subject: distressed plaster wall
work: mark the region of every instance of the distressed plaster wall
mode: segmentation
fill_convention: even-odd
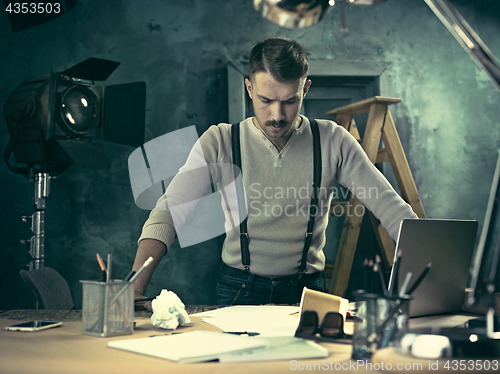
[[[482,222],[499,144],[500,95],[425,4],[419,0],[392,0],[378,7],[346,8],[348,34],[341,34],[339,8],[335,7],[317,26],[303,30],[286,30],[269,23],[253,11],[250,0],[222,1],[107,1],[83,0],[66,15],[49,23],[14,34],[10,30],[5,13],[0,16],[0,103],[5,103],[10,92],[27,78],[65,69],[92,56],[122,62],[105,84],[145,81],[147,85],[146,141],[180,128],[195,125],[200,135],[211,124],[228,121],[226,63],[243,64],[255,43],[269,36],[284,36],[298,40],[321,69],[340,74],[376,67],[381,71],[381,95],[402,98],[391,110],[428,217],[477,219]],[[132,264],[141,227],[148,214],[135,206],[128,177],[127,159],[132,149],[117,147],[112,153],[112,168],[108,171],[83,169],[76,164],[52,182],[46,215],[46,265],[56,268],[68,281],[77,307],[81,306],[81,286],[78,280],[97,278],[96,254],[106,255],[110,249],[114,250],[114,270],[117,278],[124,276]],[[20,237],[30,237],[20,219],[22,211],[32,212],[33,183],[9,171],[3,161],[0,165],[0,309],[30,308],[34,299],[18,275],[18,270],[25,257],[18,244]],[[186,304],[208,304],[214,301],[213,289],[220,256],[219,239],[181,250],[177,242],[156,271],[146,294],[152,296],[165,288],[176,291]],[[493,0],[453,0],[454,4],[496,56],[500,56],[500,6]],[[3,117],[0,126],[0,148],[3,152],[9,138]],[[335,249],[327,248],[327,257],[333,262]]]

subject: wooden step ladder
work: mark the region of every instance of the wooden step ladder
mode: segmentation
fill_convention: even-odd
[[[388,106],[402,101],[398,98],[376,96],[371,98],[341,107],[327,112],[326,115],[336,115],[336,123],[347,129],[360,143],[369,158],[373,163],[390,162],[403,198],[413,209],[419,218],[425,218],[426,216],[399,137]],[[342,233],[331,276],[331,280],[328,292],[340,296],[344,297],[346,292],[363,217],[358,215],[346,215]],[[381,252],[381,257],[386,268],[391,268],[395,249],[392,239],[373,214],[369,211],[370,217]],[[353,116],[369,112],[363,139],[362,140],[356,126]],[[355,212],[358,205],[363,205],[352,193],[349,202]],[[336,204],[345,204],[346,202],[333,203],[331,208],[333,212]],[[385,148],[380,148],[381,138]]]

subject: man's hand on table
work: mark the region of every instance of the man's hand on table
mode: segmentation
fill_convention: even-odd
[[[148,298],[143,295],[137,291],[135,291],[134,295],[135,305],[135,309],[138,310],[145,309],[151,312],[153,311],[152,306],[152,299],[155,299],[153,298]]]

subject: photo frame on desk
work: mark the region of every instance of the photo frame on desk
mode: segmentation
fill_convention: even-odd
[[[304,311],[311,310],[316,312],[320,321],[322,320],[328,312],[339,312],[343,316],[345,321],[349,301],[342,297],[322,292],[310,289],[304,287],[302,294],[300,305],[300,310],[301,316]]]
[[[333,312],[342,314],[343,320],[343,324],[342,329],[346,336],[353,335],[354,327],[353,323],[345,323],[349,304],[348,300],[339,296],[326,293],[310,289],[304,286],[300,304],[300,313],[299,317],[301,321],[305,312],[315,312],[319,322],[324,321],[327,314]],[[322,340],[318,338],[317,340]]]

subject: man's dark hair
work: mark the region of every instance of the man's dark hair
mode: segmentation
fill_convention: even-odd
[[[285,38],[269,38],[255,45],[251,52],[249,63],[249,74],[251,81],[255,73],[260,72],[265,72],[270,73],[273,78],[279,82],[285,83],[292,82],[307,76],[309,67],[305,50],[296,41]]]

